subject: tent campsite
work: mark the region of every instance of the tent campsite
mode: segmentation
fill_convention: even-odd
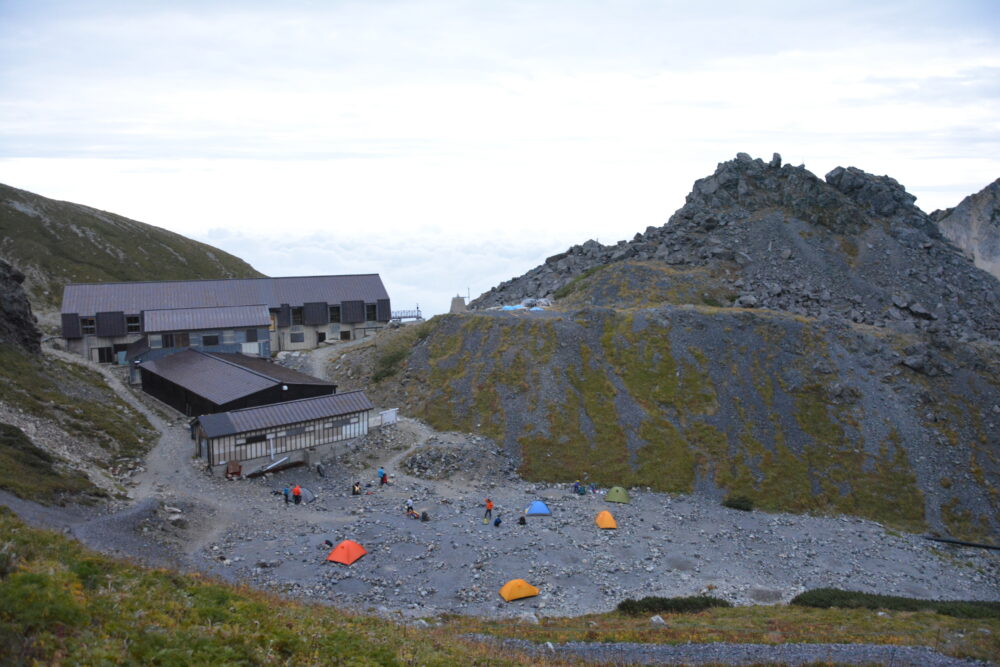
[[[616,486],[609,489],[604,499],[609,502],[628,503],[631,501],[628,492],[622,487]]]
[[[524,512],[529,516],[547,516],[552,514],[544,502],[540,500],[534,500]]]
[[[499,590],[499,594],[508,602],[525,597],[537,596],[540,591],[537,587],[532,586],[522,579],[515,579],[508,582]]]
[[[617,523],[609,511],[605,510],[597,514],[595,518],[595,522],[598,527],[602,529],[617,529]]]
[[[351,540],[343,540],[331,550],[327,558],[328,561],[341,563],[346,565],[350,565],[366,554],[368,552],[359,544]]]

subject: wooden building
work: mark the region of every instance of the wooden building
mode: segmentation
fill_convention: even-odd
[[[285,456],[292,458],[307,450],[366,435],[373,406],[362,390],[303,399],[200,416],[192,424],[192,436],[196,443],[196,455],[205,459],[209,466],[220,466],[234,460],[242,463],[259,459],[277,460]]]
[[[190,347],[209,351],[236,352],[266,357],[277,351],[311,349],[327,340],[354,340],[384,327],[392,317],[388,295],[378,274],[152,282],[67,284],[64,289],[61,313],[63,336],[69,349],[99,363],[125,363],[135,358],[150,359]]]
[[[336,385],[265,360],[240,354],[209,353],[189,349],[171,355],[138,364],[143,390],[188,416],[201,415],[336,393]]]

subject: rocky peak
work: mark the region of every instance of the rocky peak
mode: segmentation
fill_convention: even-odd
[[[25,276],[4,261],[0,260],[0,318],[0,342],[17,345],[35,354],[40,351],[40,334],[36,327],[36,321],[26,294],[22,287]]]
[[[916,197],[906,191],[898,181],[886,175],[876,176],[854,167],[837,167],[826,175],[826,182],[853,202],[866,214],[871,217],[896,220],[917,228],[933,238],[939,238],[938,233],[926,214],[915,205]]]

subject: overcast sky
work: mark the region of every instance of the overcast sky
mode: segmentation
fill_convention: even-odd
[[[591,237],[608,244],[665,223],[697,180],[740,151],[768,160],[774,151],[821,176],[838,164],[899,179],[925,211],[948,207],[1000,177],[1000,2],[643,2],[474,2],[437,0],[422,2],[141,2],[0,0],[0,182],[47,196],[92,206],[169,229],[236,253],[269,276],[379,272],[397,310],[420,305],[426,316],[447,310],[451,295],[476,295]]]

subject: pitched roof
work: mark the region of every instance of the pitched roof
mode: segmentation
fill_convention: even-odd
[[[102,312],[138,313],[144,310],[182,309],[265,304],[269,308],[277,308],[284,304],[298,306],[308,302],[325,302],[332,304],[355,300],[373,303],[389,297],[378,274],[177,281],[67,284],[64,289],[62,313],[75,313],[86,316]]]
[[[270,314],[265,304],[254,305],[147,310],[143,311],[143,331],[148,333],[172,331],[185,331],[244,327],[265,326],[270,325]]]
[[[209,438],[213,438],[297,423],[357,413],[375,408],[362,390],[339,394],[334,394],[297,400],[206,415],[198,417],[198,421]]]
[[[280,384],[302,384],[335,386],[334,384],[266,361],[238,354],[207,353],[192,349],[188,349],[169,356],[141,363],[139,367],[182,387],[218,405],[224,404]]]

